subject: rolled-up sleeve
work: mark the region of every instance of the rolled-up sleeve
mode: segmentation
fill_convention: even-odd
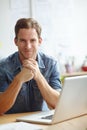
[[[50,75],[49,82],[50,86],[54,87],[52,88],[59,90],[57,91],[61,91],[62,87],[60,77],[58,66],[58,64],[56,60],[52,65],[51,67],[51,71],[50,69],[51,73]]]

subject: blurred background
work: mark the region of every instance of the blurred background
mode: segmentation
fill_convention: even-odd
[[[82,71],[82,66],[87,66],[87,16],[87,0],[16,0],[0,0],[0,58],[5,57],[6,57],[10,54],[16,51],[16,47],[14,43],[14,27],[16,22],[19,18],[28,17],[32,17],[39,21],[42,27],[42,33],[43,43],[40,49],[41,49],[48,54],[52,56],[58,60],[61,74],[65,73],[69,73]]]

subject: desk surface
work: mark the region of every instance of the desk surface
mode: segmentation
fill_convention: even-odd
[[[75,119],[70,120],[60,123],[53,125],[38,125],[41,126],[42,129],[45,130],[87,130],[87,115],[85,115],[77,118],[73,118]],[[29,114],[33,114],[31,113],[21,113],[23,114],[20,113],[18,114],[8,114],[0,116],[0,124],[4,124],[8,123],[15,122],[17,117],[23,116]]]
[[[78,72],[66,73],[62,74],[63,77],[67,77],[74,76],[87,75],[87,71],[80,71],[82,72]]]

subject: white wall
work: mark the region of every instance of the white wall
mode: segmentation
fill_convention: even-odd
[[[55,55],[62,55],[63,59],[65,57],[70,57],[74,56],[75,58],[75,66],[81,66],[83,62],[85,55],[87,55],[87,23],[87,0],[58,0],[54,0],[55,4],[51,4],[53,5],[53,14],[54,18],[53,22],[54,30],[54,38],[56,42],[55,43],[56,47],[55,51],[56,53]]]
[[[9,45],[10,41],[10,20],[11,22],[10,16],[9,1],[10,0],[0,0],[0,57],[4,55],[6,54],[4,53],[8,53],[10,48],[10,43]]]

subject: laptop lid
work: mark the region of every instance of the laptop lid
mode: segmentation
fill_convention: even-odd
[[[60,98],[58,103],[54,114],[53,121],[55,124],[55,121],[60,122],[70,119],[86,114],[87,114],[87,76],[85,75],[83,76],[67,77],[65,78],[64,83],[63,90],[62,90]]]
[[[86,114],[87,114],[87,77],[86,75],[84,76],[80,76],[70,77],[66,77],[64,81],[64,85],[59,99],[55,110],[52,111],[42,112],[39,113],[18,118],[17,117],[17,121],[22,121],[38,123],[47,124],[52,124],[57,123],[70,119]],[[50,114],[54,114],[53,115],[52,119],[48,120],[50,119],[41,118],[48,115],[46,114],[48,114],[49,117]]]

